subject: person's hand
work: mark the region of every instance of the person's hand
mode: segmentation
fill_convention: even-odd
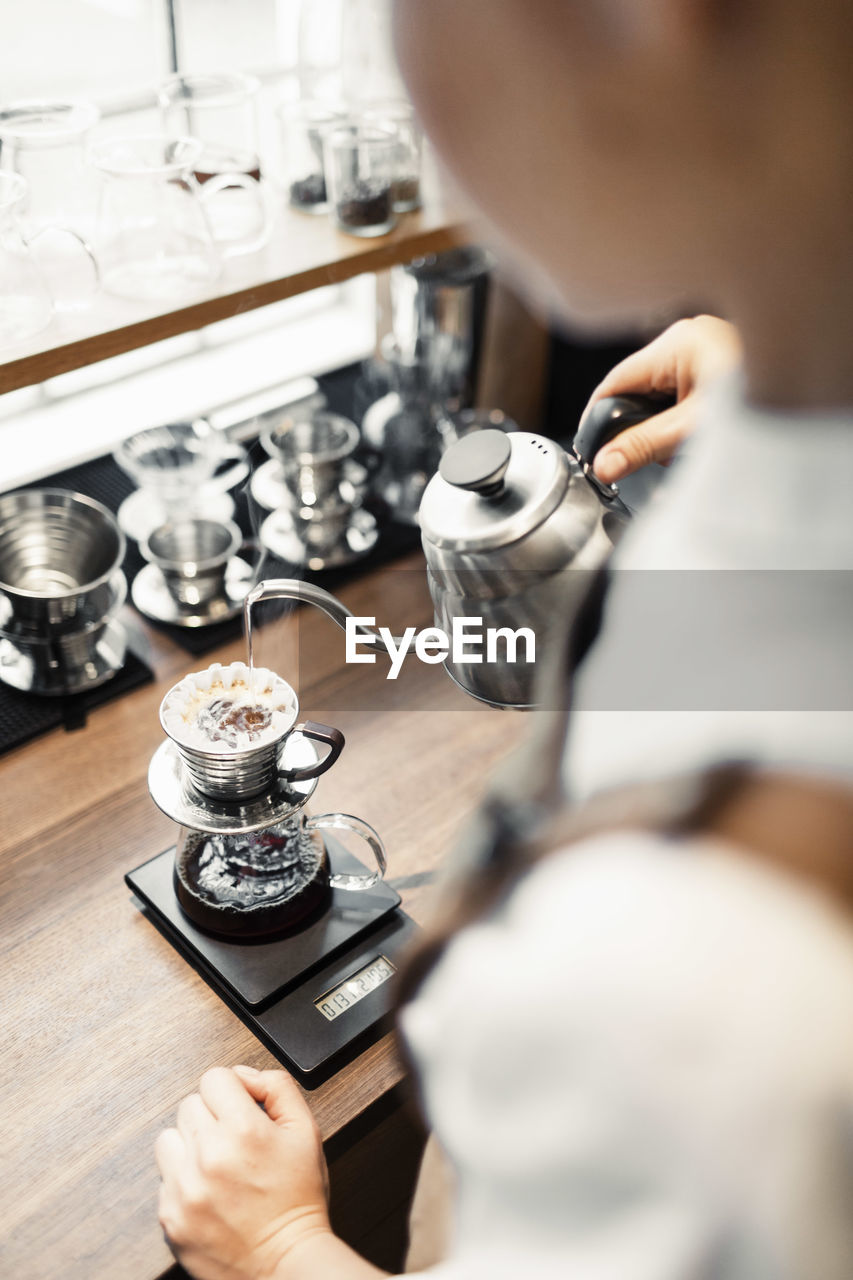
[[[595,402],[605,397],[635,393],[664,392],[677,395],[676,405],[619,434],[596,454],[593,466],[596,475],[605,483],[614,483],[651,462],[668,464],[685,438],[691,434],[696,424],[696,391],[707,381],[734,366],[740,358],[740,342],[736,329],[724,320],[702,314],[694,319],[677,321],[648,345],[615,366],[594,391],[580,421]]]
[[[176,1258],[198,1280],[259,1280],[273,1276],[286,1256],[316,1234],[331,1234],[327,1206],[327,1174],[320,1136],[310,1111],[296,1083],[284,1071],[259,1071],[245,1067],[209,1069],[201,1079],[198,1093],[188,1096],[178,1107],[176,1127],[161,1132],[156,1143],[156,1157],[162,1179],[158,1218]]]

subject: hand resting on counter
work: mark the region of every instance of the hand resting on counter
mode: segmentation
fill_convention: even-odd
[[[312,1115],[297,1085],[283,1070],[262,1071],[242,1066],[210,1069],[202,1076],[198,1091],[180,1102],[175,1127],[161,1132],[155,1146],[162,1181],[158,1215],[170,1247],[181,1265],[198,1280],[315,1280],[375,1280],[383,1274],[332,1235],[328,1213],[328,1181],[321,1139]]]

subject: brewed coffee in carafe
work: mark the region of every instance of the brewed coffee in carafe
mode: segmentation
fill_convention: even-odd
[[[225,834],[181,829],[177,848],[175,868],[175,887],[179,902],[190,917],[212,932],[244,937],[264,936],[290,930],[329,899],[326,852],[321,836],[307,828],[300,811],[291,817],[258,831]]]

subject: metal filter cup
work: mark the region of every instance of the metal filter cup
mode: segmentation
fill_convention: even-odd
[[[278,761],[282,740],[277,738],[273,743],[266,743],[243,752],[223,757],[179,744],[178,748],[193,784],[199,792],[214,799],[233,802],[251,798],[270,789],[276,779]]]
[[[97,687],[113,677],[124,663],[127,641],[125,630],[117,616],[126,598],[127,584],[122,570],[116,570],[109,584],[111,603],[104,616],[76,630],[48,631],[38,634],[19,627],[10,629],[0,626],[0,681],[24,692],[50,696],[64,696]]]
[[[318,507],[336,498],[338,487],[346,475],[347,462],[359,444],[360,432],[351,420],[321,409],[304,420],[285,420],[263,435],[262,443],[269,455],[281,464],[284,481],[297,503],[310,508]]]
[[[296,693],[284,680],[266,668],[255,668],[252,676],[245,663],[235,662],[226,667],[216,663],[203,672],[191,673],[168,692],[160,706],[160,724],[175,746],[192,787],[203,796],[229,803],[240,803],[276,789],[281,781],[281,759],[285,741],[293,730],[328,747],[326,755],[302,767],[286,770],[286,778],[290,783],[317,777],[333,765],[344,746],[344,737],[336,728],[309,721],[296,725],[299,708]],[[269,723],[258,729],[241,715],[242,709],[268,708],[271,713]],[[209,721],[205,715],[220,704]]]
[[[125,556],[125,539],[112,512],[95,500],[66,490],[47,488],[16,491],[0,497],[0,626],[14,632],[33,636],[75,634],[100,622],[115,605],[114,577]]]
[[[215,663],[205,671],[189,674],[167,693],[160,707],[160,724],[177,747],[193,786],[203,795],[226,801],[239,801],[256,795],[268,789],[275,781],[283,741],[295,724],[298,714],[298,700],[292,688],[278,676],[263,668],[256,668],[251,676],[245,664],[235,662],[226,667]],[[270,709],[271,722],[255,742],[251,733],[235,729],[230,743],[224,735],[212,741],[199,719],[210,706],[230,699],[244,704],[253,703]]]
[[[228,563],[239,551],[243,541],[240,529],[232,521],[217,521],[200,518],[164,524],[153,531],[140,547],[143,556],[160,570],[168,590],[177,604],[184,609],[202,607],[224,595]]]

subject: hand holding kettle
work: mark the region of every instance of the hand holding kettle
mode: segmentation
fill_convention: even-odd
[[[704,383],[733,367],[741,357],[740,341],[734,325],[713,316],[701,315],[676,322],[650,343],[615,366],[595,389],[581,419],[582,430],[596,404],[605,398],[629,395],[675,395],[676,403],[618,435],[596,455],[594,473],[606,484],[613,484],[652,462],[668,465],[684,440],[692,434],[696,424],[697,392]]]

